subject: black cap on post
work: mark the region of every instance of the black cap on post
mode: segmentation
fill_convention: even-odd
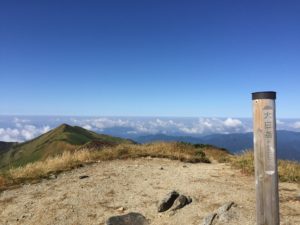
[[[271,99],[275,100],[276,98],[276,92],[272,91],[267,91],[263,92],[256,92],[252,93],[252,100],[261,99]]]

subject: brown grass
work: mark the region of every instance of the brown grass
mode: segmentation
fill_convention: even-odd
[[[25,182],[31,182],[46,178],[51,174],[72,169],[84,164],[95,162],[99,160],[105,160],[124,159],[144,157],[148,157],[167,158],[192,163],[202,162],[209,163],[209,159],[217,160],[219,162],[228,162],[235,168],[239,169],[244,173],[250,175],[254,175],[254,167],[253,163],[254,159],[252,151],[248,150],[239,155],[230,155],[227,151],[218,149],[213,147],[195,147],[194,145],[182,143],[171,143],[159,142],[161,143],[156,143],[140,145],[130,144],[121,144],[117,146],[106,147],[101,149],[94,148],[92,149],[83,149],[73,152],[66,151],[61,155],[37,162],[31,163],[19,168],[13,168],[0,174],[0,189],[16,184],[19,184]],[[280,181],[293,182],[300,182],[300,164],[295,162],[279,160],[279,175]]]
[[[231,156],[232,156],[227,150],[223,149],[220,149],[212,146],[210,147],[205,147],[203,150],[203,151],[208,158],[214,160],[215,160],[220,163],[224,163],[229,162]]]
[[[78,151],[74,153],[67,151],[60,155],[55,157],[49,158],[44,161],[40,161],[28,164],[23,167],[13,168],[8,171],[8,175],[11,179],[16,180],[29,180],[38,178],[47,177],[51,173],[53,173],[71,169],[76,167],[81,164],[91,162],[93,158],[92,152],[84,151]]]
[[[286,182],[296,182],[300,183],[300,164],[296,162],[284,160],[279,160],[278,170],[279,178],[281,181]]]
[[[101,160],[124,159],[129,158],[148,157],[167,158],[175,160],[179,160],[185,162],[193,163],[202,162],[208,163],[210,162],[203,151],[199,149],[197,149],[192,145],[181,143],[172,143],[158,142],[156,143],[141,145],[122,144],[112,148],[107,148],[97,153],[97,157]]]
[[[7,179],[4,179],[6,178],[2,175],[0,175],[0,187],[5,186],[7,181]]]
[[[152,144],[139,145],[129,144],[121,144],[117,146],[113,146],[102,149],[83,149],[73,152],[66,151],[61,155],[44,160],[28,164],[22,167],[12,168],[0,176],[0,188],[3,187],[15,184],[37,180],[49,177],[49,174],[57,173],[75,168],[83,164],[90,163],[100,160],[106,160],[123,159],[143,157],[150,157],[167,158],[191,163],[202,162],[209,163],[209,160],[201,150],[196,148],[192,145],[180,143],[156,143]]]
[[[290,161],[284,160],[279,160],[278,165],[278,170],[279,180],[283,182],[300,182],[300,164],[297,162]],[[252,150],[246,150],[241,154],[230,157],[230,162],[233,167],[236,168],[240,169],[244,174],[253,175],[254,173],[254,155]]]
[[[254,158],[253,151],[249,150],[246,150],[240,154],[234,156],[230,158],[229,162],[231,163],[232,167],[239,169],[243,172],[242,173],[249,175],[253,175],[254,173]]]

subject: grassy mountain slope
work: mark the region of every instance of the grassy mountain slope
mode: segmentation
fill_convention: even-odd
[[[0,141],[0,154],[3,153],[4,153],[8,151],[10,150],[8,149],[12,149],[10,148],[18,143],[12,142],[6,142]]]
[[[0,159],[0,168],[6,167],[17,166],[21,166],[33,161],[44,160],[50,156],[54,156],[58,154],[61,154],[65,151],[69,151],[74,150],[79,147],[90,142],[97,141],[101,142],[104,146],[106,144],[131,143],[131,141],[124,139],[96,133],[91,131],[86,130],[80,127],[74,126],[70,126],[66,124],[62,124],[62,125],[32,140],[19,144],[13,145],[10,150],[4,153]]]

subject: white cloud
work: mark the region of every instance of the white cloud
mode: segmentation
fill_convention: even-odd
[[[187,128],[189,127],[182,127],[180,130],[185,133],[190,134],[196,134],[200,133],[199,130],[199,128],[195,127]]]
[[[20,133],[18,129],[13,129],[9,128],[3,129],[5,128],[0,128],[0,141],[12,142],[19,141],[20,141],[19,137]]]
[[[114,127],[118,126],[119,127],[123,127],[129,124],[127,120],[118,119],[102,118],[95,118],[97,119],[86,120],[86,122],[91,123],[88,125],[91,125],[97,128],[101,129]]]
[[[20,126],[16,126],[16,128],[0,128],[0,141],[13,142],[20,142],[30,140],[40,135],[49,131],[50,130],[50,126],[42,126],[38,128],[36,126],[32,125],[24,125]]]
[[[292,128],[299,129],[300,129],[300,121],[295,122],[292,126],[294,127]]]
[[[50,126],[45,126],[43,127],[41,132],[44,133],[45,133],[51,130]]]
[[[106,129],[110,129],[110,134],[114,135],[114,131],[119,132],[118,135],[143,135],[161,133],[169,135],[191,135],[195,136],[216,133],[250,132],[252,128],[252,124],[251,120],[241,120],[233,118],[193,118],[167,118],[157,117],[151,118],[115,117],[73,117],[47,118],[43,118],[43,121],[32,118],[30,124],[26,122],[29,121],[20,117],[13,120],[12,119],[10,128],[7,128],[7,124],[4,123],[5,128],[0,128],[0,141],[17,141],[19,142],[29,140],[50,130],[50,127],[53,128],[63,123],[80,126],[86,129],[105,133]],[[50,124],[45,127],[44,123]],[[0,122],[0,127],[2,126],[1,121]],[[110,128],[116,128],[115,130]]]
[[[200,135],[204,134],[217,133],[243,132],[251,130],[251,126],[250,128],[244,125],[241,120],[230,118],[228,118],[225,120],[217,118],[203,118],[186,120],[182,119],[154,118],[117,118],[97,117],[99,118],[77,119],[72,119],[72,122],[87,129],[93,129],[97,131],[104,132],[108,128],[118,127],[129,128],[130,132],[125,131],[128,134],[153,134],[157,133],[174,134],[180,134],[184,135],[187,134]]]
[[[199,118],[198,121],[191,124],[184,124],[186,125],[180,127],[179,129],[183,132],[189,134],[197,134],[201,135],[201,134],[222,133],[243,132],[247,132],[252,129],[243,124],[241,120],[230,118],[226,118],[228,119],[224,120],[217,118]]]
[[[162,119],[158,118],[148,119],[132,119],[116,118],[112,118],[101,117],[97,118],[92,118],[80,120],[76,119],[76,120],[72,119],[72,122],[87,129],[94,129],[98,131],[103,131],[104,129],[117,127],[130,128],[136,131],[136,133],[147,133],[151,134],[156,133],[162,133],[167,132],[164,130],[169,130],[171,129],[178,130],[179,126],[180,127],[184,125],[180,123],[175,123],[173,120],[169,119]],[[133,133],[132,131],[131,129],[131,133]]]
[[[83,126],[83,128],[88,130],[92,130],[92,126],[88,124],[87,124]]]
[[[196,121],[191,124],[182,124],[179,128],[179,130],[187,134],[201,134],[210,132],[214,127],[214,125],[212,119],[208,118],[199,118],[198,121]],[[215,125],[217,125],[216,122]]]
[[[278,125],[284,125],[286,123],[282,121],[277,119],[276,122]]]
[[[242,122],[241,121],[237,119],[228,118],[224,121],[224,125],[228,127],[237,127],[242,126]]]

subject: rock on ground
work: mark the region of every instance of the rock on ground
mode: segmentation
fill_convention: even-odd
[[[173,204],[178,197],[179,195],[179,193],[175,191],[173,191],[171,192],[165,196],[163,200],[160,203],[158,207],[158,212],[162,212],[166,211],[171,208]]]
[[[192,202],[192,199],[189,197],[184,196],[186,195],[180,195],[175,201],[173,205],[171,210],[175,211],[180,209],[184,207]]]
[[[145,217],[141,214],[139,213],[127,213],[129,214],[119,216],[115,216],[111,217],[107,220],[106,225],[147,225],[149,224]]]

